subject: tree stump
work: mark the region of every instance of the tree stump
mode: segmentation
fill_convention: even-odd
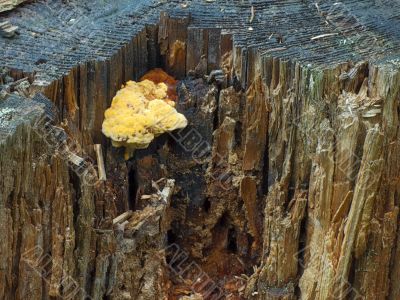
[[[52,1],[27,3],[1,15],[3,19],[19,27],[19,34],[10,39],[0,38],[0,239],[0,299],[6,299],[278,299],[400,299],[400,231],[399,227],[400,161],[399,109],[400,91],[400,4],[389,1],[238,1],[108,1]],[[104,113],[115,94],[127,80],[137,80],[148,71],[159,66],[180,80],[176,107],[189,121],[188,128],[158,137],[147,149],[136,151],[134,158],[124,162],[123,150],[114,148],[101,132]],[[98,181],[97,160],[101,149],[105,173]]]

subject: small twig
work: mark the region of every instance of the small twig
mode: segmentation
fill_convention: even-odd
[[[247,275],[243,273],[239,276],[243,277],[241,278],[247,281],[251,278]]]
[[[251,8],[251,14],[249,22],[252,23],[254,19],[255,15],[255,10],[253,5]]]
[[[239,276],[234,276],[235,279],[240,280],[246,282],[250,279],[249,276],[245,275],[247,274],[242,274]]]
[[[155,182],[158,184],[159,184],[166,180],[163,176],[162,178],[161,178]]]
[[[156,182],[152,180],[152,187],[156,190],[159,195],[160,193],[160,188],[157,182]]]
[[[94,150],[96,153],[98,169],[99,176],[99,180],[102,181],[106,181],[106,175],[104,161],[102,150],[102,148],[100,144],[95,144],[94,146]]]
[[[320,13],[320,8],[318,3],[316,1],[315,6],[316,8],[318,13]]]
[[[311,40],[316,40],[326,37],[335,36],[339,34],[337,33],[330,33],[326,34],[322,34],[317,36],[312,37]]]

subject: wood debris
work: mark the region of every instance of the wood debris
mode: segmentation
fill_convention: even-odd
[[[113,225],[115,225],[121,223],[122,223],[127,220],[132,216],[133,212],[134,211],[130,210],[126,212],[125,212],[117,217],[113,219]]]
[[[5,21],[0,23],[0,33],[2,37],[6,38],[10,38],[14,37],[17,32],[18,28],[18,26],[16,26],[12,25],[9,21]]]

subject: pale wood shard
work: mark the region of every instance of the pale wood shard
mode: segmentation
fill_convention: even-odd
[[[4,21],[6,22],[0,22],[0,33],[2,37],[7,38],[13,38],[16,33],[18,29],[18,26],[14,26],[8,21]]]
[[[168,179],[165,186],[161,192],[160,195],[161,201],[162,201],[166,204],[170,204],[170,202],[172,195],[174,191],[175,184],[175,180],[171,179]]]
[[[311,40],[316,40],[321,39],[327,37],[335,36],[339,34],[337,33],[325,33],[327,34],[323,34],[316,36],[311,37]]]
[[[104,159],[103,155],[102,146],[99,144],[95,144],[94,146],[94,150],[96,153],[97,163],[99,178],[100,181],[104,181],[107,180],[106,175],[105,167],[104,163]]]
[[[121,223],[122,223],[127,220],[132,216],[133,212],[134,211],[127,211],[117,217],[113,219],[113,225],[115,225]]]
[[[2,12],[6,11],[11,10],[17,6],[24,2],[27,2],[27,0],[0,0],[0,12]]]

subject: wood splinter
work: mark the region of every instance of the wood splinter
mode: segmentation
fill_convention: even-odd
[[[99,178],[100,181],[106,181],[106,175],[104,161],[101,145],[99,144],[95,144],[94,146],[94,150],[96,153],[97,162]]]
[[[173,179],[168,179],[165,186],[161,192],[160,194],[161,198],[162,199],[164,203],[169,203],[170,200],[172,196],[174,190],[175,184],[175,180]]]
[[[131,210],[125,212],[113,219],[113,225],[115,225],[123,222],[127,220],[133,215],[133,211]]]
[[[249,23],[252,23],[254,19],[255,15],[255,10],[253,5],[251,8],[251,15],[249,21]]]
[[[311,40],[317,40],[322,38],[334,36],[338,35],[338,33],[326,33],[328,34],[323,34],[312,37]]]
[[[10,38],[15,37],[13,36],[17,33],[18,27],[19,26],[14,26],[8,21],[4,21],[6,22],[0,22],[0,32],[1,36],[5,37],[6,38]]]

